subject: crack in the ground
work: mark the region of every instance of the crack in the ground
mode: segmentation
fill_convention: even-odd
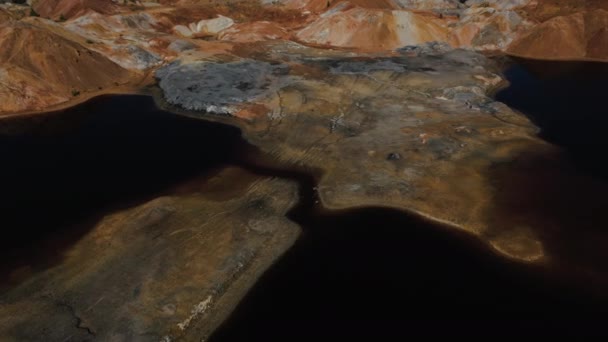
[[[70,313],[72,317],[76,320],[75,328],[86,331],[87,333],[95,338],[96,334],[91,328],[84,325],[83,324],[83,320],[77,313],[73,306],[66,302],[66,301],[59,300],[55,302],[57,306],[67,309]]]

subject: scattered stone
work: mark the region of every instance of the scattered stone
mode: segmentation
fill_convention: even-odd
[[[392,161],[399,160],[401,159],[401,155],[399,153],[395,153],[393,152],[388,154],[387,159],[388,160]]]

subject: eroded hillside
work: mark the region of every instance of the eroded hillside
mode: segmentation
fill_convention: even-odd
[[[232,54],[267,40],[287,41],[327,49],[348,49],[355,52],[390,54],[402,47],[434,41],[448,42],[451,46],[484,51],[507,51],[515,55],[537,58],[580,58],[606,59],[606,12],[601,11],[602,3],[516,0],[504,1],[387,1],[247,0],[223,2],[192,0],[147,2],[40,0],[28,5],[3,4],[0,10],[3,79],[1,85],[5,100],[0,105],[0,113],[7,114],[39,110],[71,101],[80,101],[98,92],[114,92],[137,88],[150,72],[176,58],[193,54]]]

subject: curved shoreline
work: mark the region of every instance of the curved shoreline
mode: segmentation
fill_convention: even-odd
[[[154,86],[151,88],[145,89],[141,87],[124,89],[115,93],[107,93],[103,92],[86,94],[90,96],[80,97],[76,103],[70,102],[61,105],[57,108],[52,108],[48,111],[40,112],[14,113],[16,114],[0,116],[0,123],[3,119],[22,118],[49,115],[88,101],[94,98],[116,95],[138,95],[151,96],[154,100],[158,107],[173,113],[196,119],[220,123],[226,125],[235,127],[242,131],[247,130],[247,122],[227,116],[215,115],[207,115],[203,118],[200,113],[190,112],[168,104],[164,100],[160,91],[153,78],[152,73],[149,73],[142,85],[147,87]],[[396,205],[388,205],[385,207],[415,214],[423,218],[439,224],[448,225],[459,230],[463,230],[480,239],[480,234],[468,228],[464,225],[445,219],[436,216],[414,208],[406,208]],[[493,246],[495,250],[497,254],[525,262],[538,260],[542,255],[528,259],[509,254]],[[493,96],[510,85],[506,79],[495,86],[489,88],[487,92],[489,96]],[[364,208],[369,206],[365,205],[355,207],[349,206],[338,206],[332,207],[323,202],[323,206],[329,210],[344,210],[354,208]],[[322,195],[319,200],[325,202]],[[488,241],[488,246],[492,246]],[[315,173],[320,174],[318,170]]]
[[[327,199],[323,192],[317,193],[323,182],[328,182],[327,169],[310,167],[309,160],[283,158],[272,149],[265,151],[263,147],[254,146],[255,138],[250,140],[251,129],[257,123],[232,117],[188,112],[165,104],[158,87],[146,88],[145,101],[166,112],[167,118],[184,116],[194,120],[189,124],[201,122],[201,126],[217,123],[235,132],[242,140],[238,154],[232,164],[264,179],[272,178],[296,184],[299,188],[298,199],[293,208],[286,211],[285,218],[298,225],[303,231],[302,239],[295,241],[295,235],[286,238],[283,243],[275,243],[253,259],[237,278],[230,280],[228,292],[217,293],[214,297],[209,315],[193,314],[187,321],[190,330],[183,335],[176,330],[177,336],[208,335],[229,316],[240,315],[239,303],[245,303],[250,293],[256,293],[255,288],[267,283],[266,270],[272,274],[276,274],[275,268],[282,269],[282,264],[295,262],[293,255],[306,254],[301,247],[322,242],[323,233],[332,234],[332,224],[350,222],[348,217],[361,217],[364,223],[373,218],[375,222],[370,222],[366,232],[372,236],[378,235],[378,229],[389,237],[407,243],[410,224],[419,225],[418,230],[427,230],[428,236],[435,236],[443,240],[447,240],[488,263],[510,272],[524,283],[519,277],[524,277],[532,282],[547,282],[558,283],[542,290],[559,293],[571,293],[576,296],[595,298],[600,302],[604,301],[605,294],[599,287],[604,284],[605,276],[600,267],[586,259],[570,260],[568,254],[562,259],[559,254],[560,250],[553,246],[554,241],[547,237],[541,226],[546,221],[530,221],[540,229],[530,234],[530,228],[523,227],[519,230],[509,231],[508,244],[495,245],[494,240],[503,238],[501,227],[522,224],[517,221],[510,222],[508,215],[522,212],[515,201],[516,211],[510,211],[510,196],[525,199],[533,189],[527,182],[535,182],[536,178],[521,176],[527,172],[536,175],[536,168],[531,173],[524,155],[529,149],[523,148],[517,151],[517,158],[507,158],[490,163],[487,171],[483,165],[473,166],[485,172],[483,176],[492,181],[494,176],[499,175],[498,184],[490,183],[493,189],[501,189],[488,208],[495,210],[485,214],[491,216],[488,225],[500,223],[494,231],[479,231],[462,223],[435,216],[419,208],[389,202],[385,203],[372,196],[364,201],[359,199],[343,202]],[[544,158],[551,161],[545,168],[540,165],[540,177],[554,165],[569,165],[554,153],[559,150],[540,140],[535,146],[543,147],[537,151],[542,165]],[[541,241],[540,249],[547,248],[547,258],[521,251],[521,244],[526,245],[531,241]],[[0,121],[7,124],[11,119],[35,123],[35,115],[25,116],[12,116]],[[339,227],[334,233],[342,232],[344,240],[359,244],[359,240],[351,240],[346,227]],[[562,182],[569,182],[569,173],[557,175],[557,186]],[[488,93],[494,93],[507,84],[503,82],[488,88]],[[553,213],[551,208],[540,208],[542,214],[556,214],[558,220],[563,213]],[[391,218],[385,227],[375,227],[376,222],[383,222],[384,217]],[[591,267],[593,274],[583,274],[579,267]],[[207,302],[202,301],[201,312],[205,313],[208,308]],[[55,114],[61,115],[62,111],[55,111],[45,114],[51,117]],[[431,238],[428,250],[436,248]],[[200,151],[206,151],[210,143],[204,143],[204,148]],[[511,193],[503,194],[505,187],[501,182],[506,182],[506,191]],[[569,243],[565,242],[559,248],[568,247]],[[508,183],[510,178],[516,179],[515,183]],[[531,201],[533,210],[537,203]],[[336,247],[336,253],[340,254],[340,248]],[[572,264],[559,265],[564,261]],[[579,299],[587,304],[588,299]],[[574,213],[581,210],[576,206]],[[559,240],[562,234],[553,239]],[[351,154],[342,157],[351,158]],[[525,225],[529,221],[521,221]],[[528,146],[523,142],[522,147]]]
[[[304,166],[291,165],[275,160],[273,156],[264,156],[255,146],[241,150],[240,160],[235,165],[265,178],[272,177],[297,183],[299,188],[299,198],[294,207],[287,212],[286,216],[304,229],[304,239],[315,233],[307,230],[311,228],[320,233],[324,228],[315,227],[315,222],[330,222],[365,213],[384,213],[398,221],[417,222],[432,236],[440,236],[445,240],[460,241],[455,244],[465,247],[474,254],[490,263],[497,262],[521,276],[522,274],[542,282],[552,278],[562,285],[553,285],[553,292],[564,287],[569,291],[579,292],[581,288],[575,283],[581,279],[573,279],[565,281],[571,277],[555,271],[551,266],[536,262],[527,262],[506,257],[504,253],[500,253],[481,237],[465,229],[455,229],[453,224],[442,222],[423,214],[401,208],[391,208],[376,206],[351,207],[347,209],[327,209],[321,204],[315,203],[320,200],[316,193],[318,182],[323,176],[320,170],[309,169]],[[260,259],[256,258],[253,264],[232,283],[236,288],[230,288],[226,294],[214,299],[216,305],[212,317],[200,320],[196,317],[189,323],[192,333],[206,335],[223,322],[224,318],[239,310],[240,299],[246,297],[249,289],[257,286],[257,281],[267,269],[272,269],[284,259],[282,252],[269,248],[267,257],[260,255]],[[385,227],[392,228],[407,234],[407,226]],[[585,286],[584,290],[598,294]],[[295,240],[286,239],[292,241],[283,247],[291,245]],[[375,233],[374,228],[370,226],[369,231]],[[429,250],[434,247],[429,245]]]
[[[43,116],[52,113],[58,112],[72,108],[85,103],[98,97],[117,95],[142,95],[146,93],[145,87],[146,88],[155,84],[154,74],[155,70],[150,70],[141,77],[136,78],[131,82],[113,87],[95,91],[91,91],[85,92],[71,98],[66,101],[49,106],[47,108],[38,110],[27,110],[16,112],[0,112],[0,120],[14,118],[24,117]]]
[[[97,97],[102,97],[116,95],[125,95],[134,94],[147,96],[151,96],[158,107],[169,112],[195,119],[219,123],[237,128],[243,132],[247,130],[248,122],[234,117],[209,114],[202,114],[180,109],[179,107],[168,104],[165,102],[161,91],[155,81],[151,71],[146,78],[143,85],[148,87],[148,90],[141,87],[139,89],[131,88],[131,92],[117,94],[107,93],[93,94],[89,97],[80,98],[78,103],[83,103]],[[478,232],[465,225],[446,219],[444,219],[418,209],[394,204],[388,204],[383,206],[381,202],[373,201],[369,205],[363,204],[359,206],[341,205],[333,206],[329,205],[322,195],[319,199],[327,210],[346,210],[356,208],[363,208],[377,206],[399,210],[416,215],[426,220],[443,225],[447,225],[459,230],[465,231],[473,236],[482,240],[482,235]],[[0,122],[4,119],[34,117],[39,116],[50,115],[76,105],[72,103],[65,103],[66,108],[54,108],[49,111],[41,112],[19,113],[12,115],[0,116]],[[524,262],[529,262],[540,261],[543,257],[542,253],[536,256],[531,256],[511,255],[505,251],[495,246],[489,241],[485,241],[497,254],[510,258]],[[508,86],[508,80],[502,80],[501,82],[487,89],[487,95],[492,96]],[[267,166],[276,165],[277,161],[268,161]],[[316,169],[315,173],[321,175],[321,171]],[[279,168],[275,168],[273,171],[282,170],[280,165]],[[304,169],[310,168],[302,163]],[[284,169],[289,169],[289,166],[283,166]],[[322,176],[317,176],[319,181]],[[247,139],[246,135],[242,136]]]

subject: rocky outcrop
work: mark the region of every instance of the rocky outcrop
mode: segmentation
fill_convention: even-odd
[[[182,63],[178,61],[159,69],[156,75],[159,79],[159,86],[163,89],[165,98],[168,103],[179,106],[188,110],[204,111],[216,114],[233,114],[236,109],[235,105],[249,102],[277,88],[277,74],[285,72],[287,68],[274,66],[268,63],[250,60],[245,60],[231,63]]]
[[[558,16],[536,26],[508,47],[507,53],[517,56],[538,59],[553,59],[576,60],[587,59],[608,60],[608,11],[600,10],[581,12],[567,16]]]
[[[395,9],[377,8],[367,8],[347,2],[341,2],[320,15],[318,19],[297,33],[296,37],[304,43],[370,50],[392,50],[402,46],[435,41],[449,42],[453,47],[464,47],[482,50],[502,50],[516,37],[532,25],[517,12],[524,4],[521,0],[507,4],[501,2],[491,3],[487,2],[473,3],[466,5],[449,2],[426,2],[424,6],[414,2],[406,2],[393,6]]]
[[[380,58],[348,57],[348,52],[327,52],[292,44],[269,42],[256,53],[260,61],[247,60],[219,62],[215,59],[182,61],[161,69],[157,74],[165,99],[174,106],[204,111],[190,114],[209,120],[217,120],[240,127],[246,139],[267,153],[287,163],[297,163],[324,171],[317,189],[323,206],[333,209],[367,206],[386,206],[413,211],[443,222],[447,222],[478,235],[503,253],[517,259],[534,260],[542,257],[543,249],[533,230],[505,229],[496,235],[492,226],[486,224],[487,199],[492,197],[492,186],[484,177],[484,170],[493,163],[509,159],[521,148],[542,148],[543,143],[532,136],[536,129],[528,121],[485,95],[502,81],[492,70],[489,61],[480,54],[463,50],[452,50],[443,43],[402,49],[401,56]],[[513,238],[518,238],[518,251],[508,247]],[[253,70],[264,70],[257,75]],[[253,74],[251,79],[241,77]],[[276,61],[289,61],[288,65]]]
[[[29,16],[31,11],[30,7],[22,5],[15,4],[10,2],[4,3],[0,2],[0,25],[10,20],[18,20],[23,18]]]
[[[336,5],[341,6],[347,3],[358,7],[372,9],[397,9],[399,6],[395,1],[391,0],[348,0],[344,1],[336,0],[281,0],[277,1],[267,0],[262,0],[263,3],[268,4],[273,4],[277,3],[288,8],[306,11],[308,13],[322,13]]]
[[[303,42],[311,44],[362,49],[367,50],[391,50],[408,45],[413,45],[433,41],[445,41],[447,37],[447,30],[438,18],[400,10],[390,10],[368,9],[357,7],[351,8],[339,5],[334,9],[325,13],[313,23],[297,33],[296,38]]]
[[[409,9],[420,10],[443,9],[453,9],[458,8],[462,6],[461,1],[457,0],[395,0],[396,4],[403,8]]]
[[[450,27],[448,41],[452,46],[459,47],[473,48],[479,50],[503,50],[517,37],[534,25],[519,14],[519,2],[511,3],[509,7],[505,1],[500,1],[490,6],[489,2],[482,2],[470,5],[471,6],[461,11],[459,15],[458,21],[447,25]]]
[[[2,8],[0,8],[0,23],[5,23],[14,19],[12,15],[9,11]]]
[[[566,16],[580,12],[590,11],[594,11],[599,9],[608,10],[608,2],[601,0],[535,0],[529,1],[523,12],[532,20],[536,22],[544,22],[552,18],[560,16]]]
[[[450,9],[459,8],[463,4],[458,0],[280,0],[276,1],[268,0],[262,0],[262,2],[267,4],[278,3],[290,8],[301,9],[316,12],[322,12],[337,4],[347,2],[353,5],[364,8],[387,9],[409,9],[420,10],[443,9]]]
[[[7,4],[1,6],[0,18],[5,22],[13,21],[36,22],[38,28],[80,45],[131,72],[132,78],[140,78],[148,72],[183,55],[205,54],[211,56],[220,52],[240,55],[251,49],[246,45],[273,40],[291,40],[305,45],[328,48],[345,48],[358,53],[377,52],[390,55],[402,47],[436,41],[446,42],[452,46],[484,51],[507,51],[514,55],[537,58],[587,58],[601,60],[605,58],[606,18],[599,2],[584,13],[580,2],[569,0],[567,8],[580,13],[560,17],[553,14],[567,12],[563,8],[554,13],[551,9],[559,7],[554,0],[466,1],[437,0],[433,1],[389,0],[383,1],[356,0],[340,1],[295,0],[270,1],[248,0],[231,3],[217,3],[193,1],[161,1],[152,6],[122,6],[120,2],[104,1],[41,0],[33,3],[33,10],[26,6]],[[74,94],[85,90],[51,86],[56,81],[43,79],[41,85],[33,85],[28,72],[18,72],[11,84],[4,82],[4,89],[14,89],[12,96],[6,95],[11,104],[4,106],[4,111],[17,111],[40,108],[69,100],[73,89]],[[97,88],[107,89],[106,78],[102,76]],[[31,14],[53,19],[22,19]],[[533,28],[544,17],[554,18]],[[120,71],[117,82],[123,84]],[[68,64],[58,67],[71,69]],[[546,37],[537,45],[540,36]],[[79,74],[83,81],[88,76]],[[14,70],[3,65],[4,70]]]
[[[104,14],[110,14],[116,11],[117,7],[113,1],[105,0],[39,0],[34,3],[33,8],[40,16],[47,18],[56,20],[61,19],[67,19],[76,17],[86,13],[92,11]]]
[[[162,197],[128,210],[108,215],[66,252],[61,264],[36,275],[20,286],[0,295],[0,336],[3,340],[28,341],[94,340],[170,341],[182,338],[206,338],[230,312],[249,288],[270,264],[292,245],[299,233],[298,227],[284,216],[297,198],[296,184],[283,180],[255,179],[245,192],[224,200],[198,195]],[[229,178],[220,173],[209,185],[227,189],[231,187]]]
[[[178,34],[185,37],[198,37],[215,36],[220,32],[230,27],[234,24],[234,20],[221,15],[216,18],[212,19],[204,20],[194,23],[190,23],[188,26],[178,25],[172,29]]]
[[[529,5],[533,4],[537,4],[538,0],[465,0],[467,1],[460,1],[466,3],[466,6],[477,7],[488,7],[495,8],[501,10],[509,10],[522,8]]]
[[[107,16],[96,13],[89,13],[64,24],[64,28],[85,39],[89,48],[100,53],[126,69],[137,71],[145,70],[161,64],[164,58],[168,53],[166,46],[178,38],[173,36],[163,39],[167,34],[158,32],[157,28],[159,24],[153,15],[146,13],[130,13]]]
[[[30,110],[40,110],[52,105],[60,103],[88,91],[97,91],[129,82],[133,75],[102,55],[89,49],[82,44],[55,32],[56,28],[41,20],[34,20],[14,22],[0,27],[0,91],[4,100],[0,104],[0,112],[14,112]]]
[[[264,21],[257,22],[237,24],[221,32],[218,37],[221,40],[239,43],[251,43],[266,40],[287,40],[291,38],[290,33],[283,27],[275,23]]]

